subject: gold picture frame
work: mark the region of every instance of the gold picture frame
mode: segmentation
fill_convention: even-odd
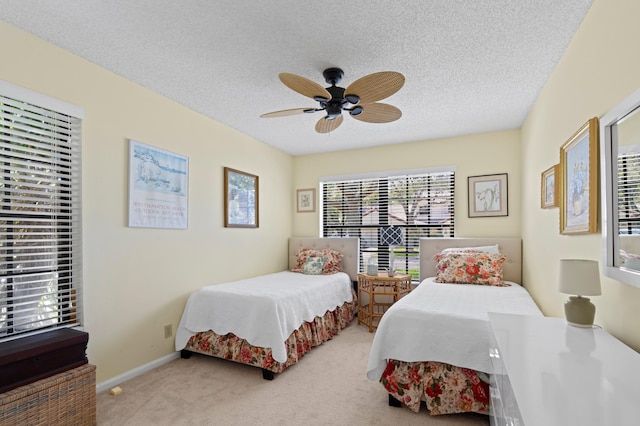
[[[296,192],[296,198],[297,212],[299,213],[312,212],[316,211],[315,203],[316,205],[316,192],[314,188],[310,188],[308,189],[298,189]]]
[[[224,166],[224,227],[252,228],[259,228],[259,177],[255,175],[230,168]]]
[[[594,117],[589,120],[561,146],[560,151],[560,234],[576,234],[593,233],[597,231],[597,204],[598,190],[597,186],[598,170],[598,153],[599,125],[598,118]]]
[[[559,187],[558,183],[559,173],[558,174],[559,165],[557,164],[542,172],[541,177],[541,208],[545,209],[559,206]]]

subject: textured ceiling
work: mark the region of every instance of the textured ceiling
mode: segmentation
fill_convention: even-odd
[[[128,79],[292,155],[299,155],[417,141],[499,130],[519,128],[529,110],[588,11],[593,0],[355,0],[334,3],[293,0],[250,1],[246,0],[110,0],[38,0],[20,1],[0,0],[0,18]],[[316,102],[285,87],[277,77],[282,72],[298,74],[327,87],[321,72],[328,67],[341,67],[345,73],[341,86],[345,87],[358,78],[378,71],[398,71],[407,78],[402,90],[383,101],[403,110],[400,120],[384,124],[363,123],[346,115],[342,126],[329,134],[319,134],[313,129],[322,112],[266,119],[258,117],[263,113],[290,108],[315,107]]]

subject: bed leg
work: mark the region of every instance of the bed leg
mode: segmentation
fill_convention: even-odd
[[[274,378],[274,372],[266,369],[262,369],[262,373],[264,381],[265,380],[273,380]]]
[[[390,394],[388,394],[388,405],[392,407],[401,407],[402,405],[402,403],[400,401]]]
[[[192,356],[192,352],[184,349],[180,351],[180,355],[182,359],[188,359]]]

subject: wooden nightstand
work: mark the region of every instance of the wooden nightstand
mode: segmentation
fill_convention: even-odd
[[[391,305],[410,292],[412,288],[411,279],[411,275],[405,274],[397,274],[390,278],[385,271],[374,276],[363,273],[358,273],[358,324],[363,324],[368,327],[371,333],[376,329],[380,319]]]

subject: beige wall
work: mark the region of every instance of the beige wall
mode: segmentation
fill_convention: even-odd
[[[450,166],[456,166],[455,199],[456,205],[455,218],[456,236],[462,237],[489,236],[520,236],[521,217],[520,134],[518,130],[511,130],[444,139],[394,145],[375,148],[345,151],[296,157],[294,161],[294,188],[318,188],[320,178],[327,176],[341,176],[351,174]],[[508,203],[509,215],[505,217],[477,218],[468,218],[467,204],[467,176],[508,173]],[[298,213],[294,215],[294,235],[302,236],[319,235],[319,211],[315,213]]]
[[[560,146],[591,117],[600,117],[640,86],[640,57],[638,53],[640,3],[636,0],[595,0],[589,13],[568,48],[527,119],[522,131],[523,143],[522,151],[523,179],[522,233],[526,258],[524,276],[529,288],[545,314],[551,316],[563,316],[563,304],[567,296],[557,292],[558,263],[560,258],[581,258],[597,260],[602,265],[602,244],[600,230],[597,234],[568,236],[559,234],[559,209],[541,209],[539,194],[541,172],[559,162]],[[591,298],[597,307],[596,322],[636,350],[640,350],[640,289],[602,277],[602,295]]]
[[[90,335],[88,358],[97,365],[98,383],[163,357],[174,351],[174,340],[164,338],[164,326],[170,324],[175,332],[187,297],[192,291],[204,285],[280,270],[287,266],[287,239],[291,234],[293,204],[292,189],[292,157],[164,98],[0,21],[0,40],[12,40],[4,45],[0,79],[82,107],[86,114],[83,127],[83,217],[85,326]],[[168,230],[127,228],[128,172],[128,138],[189,157],[189,230]],[[258,175],[260,180],[260,229],[228,229],[223,227],[223,169],[224,165]]]

